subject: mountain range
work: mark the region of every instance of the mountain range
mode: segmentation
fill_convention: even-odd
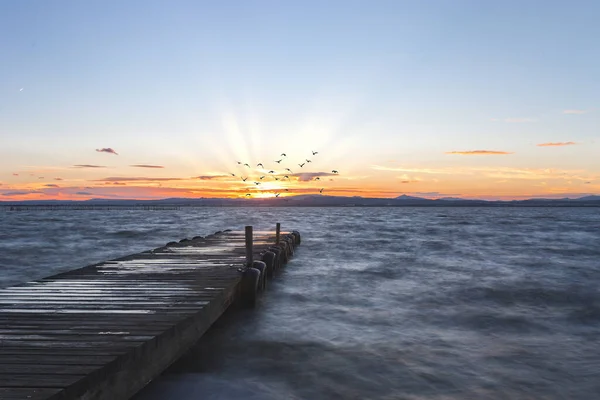
[[[497,201],[464,199],[451,197],[436,199],[432,199],[403,195],[393,198],[370,198],[355,196],[351,197],[320,195],[299,195],[280,198],[258,198],[246,199],[214,198],[170,198],[155,200],[118,199],[92,199],[80,201],[48,200],[0,201],[0,206],[59,206],[63,205],[100,206],[205,206],[343,206],[363,207],[368,206],[418,206],[457,207],[469,206],[490,207],[512,206],[577,207],[600,206],[600,195],[593,195],[576,198],[548,199],[542,198],[534,198],[523,200]]]

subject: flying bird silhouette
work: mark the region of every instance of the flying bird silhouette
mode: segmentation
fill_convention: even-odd
[[[314,151],[312,151],[313,156],[314,155],[318,154],[318,152]]]
[[[336,170],[332,170],[332,173],[336,174],[340,173]]]
[[[288,168],[284,169],[288,171],[291,173],[294,173]]]
[[[265,176],[261,176],[259,179],[261,180],[265,178]]]
[[[238,162],[236,163],[241,165],[242,163],[239,161],[235,161]]]
[[[254,182],[256,186],[257,185],[260,185],[262,183],[258,182]]]
[[[231,173],[231,176],[235,177],[236,175],[233,173]]]
[[[244,178],[240,178],[243,179],[241,180],[245,182],[248,178],[248,177]]]
[[[257,166],[257,167],[260,166],[262,168],[264,168],[264,165],[262,163],[258,163]]]
[[[282,160],[281,159],[279,160],[274,161],[279,164],[279,162],[280,164]]]
[[[278,181],[280,179],[276,177],[275,176],[275,180]]]
[[[267,172],[270,174],[275,173],[275,171],[271,170]]]
[[[284,153],[282,153],[281,155],[282,157],[286,157],[288,156]]]
[[[285,191],[289,191],[286,187]]]
[[[284,178],[290,179],[289,176],[286,175],[282,178],[286,179]]]
[[[279,197],[280,193],[276,193],[275,196],[275,197]]]
[[[319,191],[319,193],[323,193],[324,188],[321,188]]]
[[[246,167],[250,168],[250,165],[247,163],[245,163],[244,166],[248,166]]]
[[[320,177],[316,177],[315,180],[320,180]]]
[[[247,193],[246,196],[251,196],[251,194],[249,193]]]
[[[300,164],[298,164],[301,168],[306,164],[304,163]]]
[[[311,163],[312,161],[308,159],[304,160],[308,163]]]

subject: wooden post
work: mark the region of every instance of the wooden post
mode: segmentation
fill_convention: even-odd
[[[276,223],[276,245],[279,245],[280,241],[280,231],[281,225],[280,223]]]
[[[251,226],[246,226],[245,229],[245,239],[246,259],[246,263],[248,267],[251,267],[253,262],[253,227]]]

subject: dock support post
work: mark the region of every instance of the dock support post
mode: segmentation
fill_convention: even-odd
[[[252,267],[253,259],[253,227],[251,226],[245,226],[245,238],[246,260],[246,264],[248,267]]]
[[[279,245],[280,241],[280,233],[281,225],[280,223],[276,223],[276,245]]]

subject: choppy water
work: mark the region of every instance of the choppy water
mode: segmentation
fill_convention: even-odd
[[[227,313],[187,355],[137,396],[137,400],[182,399],[600,399],[600,213],[598,209],[484,208],[358,208],[232,209],[205,208],[183,211],[115,211],[25,212],[0,214],[0,287],[161,245],[169,241],[249,224],[265,230],[277,222],[302,232],[303,242],[291,264],[272,283],[256,310]]]

